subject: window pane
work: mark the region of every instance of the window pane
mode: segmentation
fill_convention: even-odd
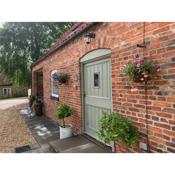
[[[58,83],[55,81],[53,81],[53,84],[52,89],[53,87],[52,92],[53,94],[58,95]]]
[[[99,79],[100,77],[99,78],[99,73],[94,73],[94,87],[99,87],[100,83]]]
[[[57,81],[53,79],[53,75],[57,72],[57,70],[53,70],[51,73],[51,95],[54,96],[58,97],[58,82]]]

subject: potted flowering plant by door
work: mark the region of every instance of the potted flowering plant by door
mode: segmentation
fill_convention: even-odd
[[[65,104],[61,104],[58,108],[56,112],[56,117],[60,120],[62,120],[62,124],[60,124],[60,139],[62,139],[67,138],[72,136],[72,126],[71,124],[67,124],[66,126],[65,122],[65,118],[72,116],[74,112],[73,108]]]

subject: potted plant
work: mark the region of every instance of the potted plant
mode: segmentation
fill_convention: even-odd
[[[67,104],[61,103],[56,112],[56,116],[57,118],[62,120],[62,125],[59,126],[60,130],[60,139],[62,139],[67,138],[72,136],[72,126],[71,124],[67,124],[66,126],[65,122],[65,118],[72,116],[74,112],[73,108],[67,105]]]
[[[114,142],[116,141],[121,142],[128,146],[130,146],[135,145],[138,141],[139,136],[138,132],[136,128],[130,119],[123,116],[117,113],[113,113],[115,112],[108,114],[107,113],[103,113],[103,115],[100,120],[99,123],[97,134],[99,138],[99,139],[103,140],[106,144],[111,142],[114,141]]]
[[[63,84],[67,83],[69,79],[69,75],[66,73],[62,73],[64,72],[60,73],[56,72],[57,73],[54,73],[52,77],[53,77],[54,80],[58,81],[58,83]]]
[[[42,108],[43,104],[42,106],[42,100],[36,97],[32,105],[32,108],[36,115],[38,116],[42,116],[43,113]]]

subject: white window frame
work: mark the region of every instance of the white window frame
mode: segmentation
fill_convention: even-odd
[[[54,94],[53,91],[53,81],[55,81],[52,77],[53,74],[59,71],[55,70],[53,70],[51,73],[51,96],[54,97],[58,98],[59,96],[59,91],[58,94]]]
[[[11,87],[4,87],[3,90],[3,96],[11,96],[12,95],[12,91]],[[6,88],[7,95],[5,94],[5,90]]]

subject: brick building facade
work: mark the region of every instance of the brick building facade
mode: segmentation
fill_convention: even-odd
[[[105,49],[110,51],[111,77],[112,108],[111,109],[131,118],[134,122],[140,133],[140,145],[133,148],[126,147],[125,145],[117,144],[117,152],[146,152],[149,150],[144,150],[142,145],[147,144],[150,152],[175,152],[175,23],[145,22],[147,23],[140,22],[130,23],[119,22],[115,23],[78,23],[58,41],[55,45],[51,47],[49,51],[33,64],[32,71],[32,94],[36,96],[39,91],[37,83],[37,76],[38,72],[42,72],[42,77],[43,81],[42,88],[42,94],[44,98],[44,109],[45,115],[55,119],[54,114],[59,103],[60,102],[64,102],[72,106],[76,111],[73,117],[67,120],[68,123],[72,123],[76,133],[84,133],[84,128],[83,124],[84,118],[82,96],[83,98],[82,83],[83,80],[82,73],[81,59],[88,54],[96,50]],[[128,80],[120,71],[120,67],[133,59],[138,51],[137,44],[143,44],[144,41],[147,48],[140,48],[139,53],[144,57],[154,61],[160,65],[160,70],[158,79],[149,83],[147,89],[147,96],[145,96],[145,90],[142,84],[139,85],[139,91],[135,92],[131,92]],[[70,81],[65,85],[58,85],[59,97],[59,101],[51,95],[51,72],[54,70],[58,70],[58,72],[67,72],[70,76]],[[88,45],[84,40],[84,36],[89,32],[94,32],[95,36]]]

